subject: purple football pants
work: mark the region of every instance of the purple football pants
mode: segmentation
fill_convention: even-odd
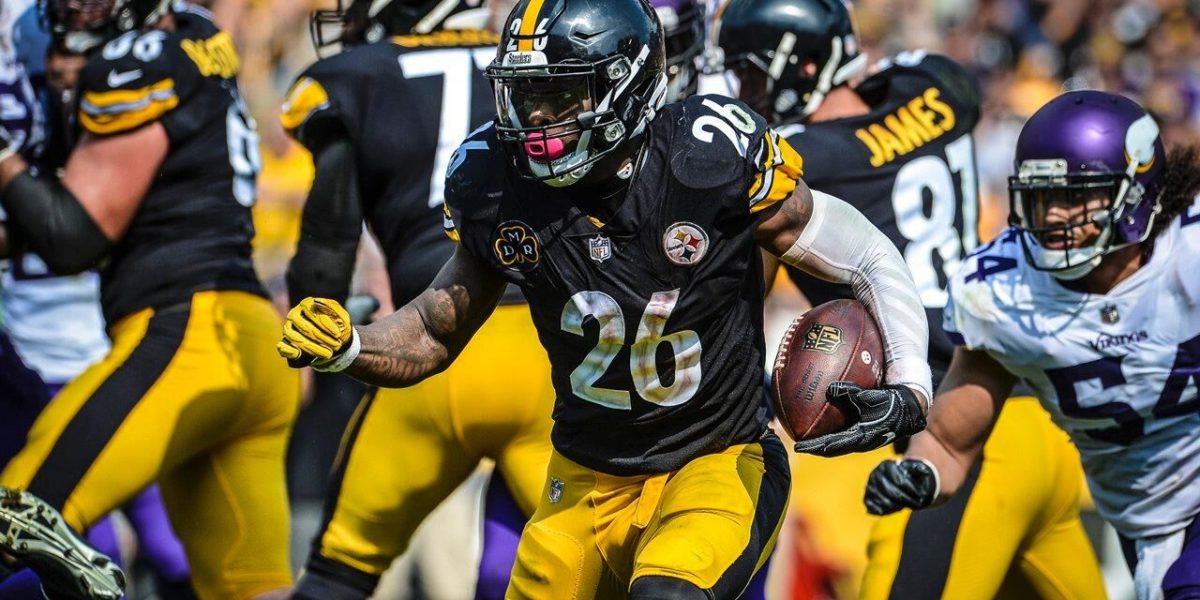
[[[1165,573],[1162,584],[1164,600],[1200,600],[1200,517],[1196,517],[1186,529],[1183,546],[1179,556]],[[1134,542],[1122,536],[1120,540],[1127,564],[1132,572],[1138,563],[1134,549]]]

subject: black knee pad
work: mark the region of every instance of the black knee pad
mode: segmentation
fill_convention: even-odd
[[[379,580],[378,576],[372,575],[320,556],[310,557],[303,574],[299,579],[291,596],[292,600],[365,600],[373,594]]]
[[[629,600],[712,600],[712,594],[690,582],[675,578],[660,576],[646,576],[635,579],[630,588]]]

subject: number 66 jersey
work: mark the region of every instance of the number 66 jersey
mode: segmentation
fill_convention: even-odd
[[[698,96],[664,107],[649,126],[646,147],[613,215],[597,214],[601,193],[580,185],[559,189],[520,177],[490,125],[468,137],[450,163],[446,187],[449,232],[472,255],[524,290],[542,345],[548,351],[556,394],[552,440],[559,453],[587,468],[619,476],[670,472],[699,456],[760,439],[767,426],[763,380],[762,271],[755,237],[757,212],[791,195],[801,173],[801,158],[755,114],[729,98]]]
[[[1195,272],[1200,259],[1200,200],[1159,233],[1147,263],[1105,295],[1082,294],[1063,287],[1047,272],[1035,270],[1027,262],[1016,230],[1010,230],[972,254],[952,280],[944,327],[953,340],[969,349],[985,351],[1010,371],[1031,385],[1058,425],[1067,431],[1077,444],[1098,510],[1123,536],[1137,538],[1166,534],[1183,528],[1200,510],[1200,279]]]

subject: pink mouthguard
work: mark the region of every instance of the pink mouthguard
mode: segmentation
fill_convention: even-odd
[[[561,138],[554,138],[546,139],[543,133],[530,133],[524,146],[526,152],[529,157],[540,162],[549,162],[562,157],[565,153],[565,145]]]

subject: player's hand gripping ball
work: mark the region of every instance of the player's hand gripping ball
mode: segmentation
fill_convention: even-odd
[[[351,317],[345,308],[335,300],[309,297],[303,300],[288,313],[283,330],[283,339],[277,344],[276,351],[294,367],[306,366],[331,361],[347,349],[353,339],[353,331]]]
[[[795,451],[828,456],[871,450],[890,442],[900,435],[910,435],[924,428],[924,415],[915,393],[906,386],[883,386],[884,372],[882,338],[870,313],[856,300],[837,300],[820,305],[793,322],[781,343],[775,364],[772,389],[776,412],[788,433],[796,442]]]

